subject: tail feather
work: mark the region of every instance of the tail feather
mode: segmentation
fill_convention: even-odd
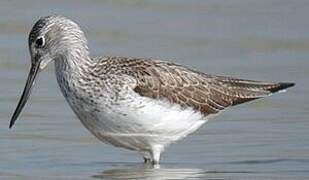
[[[250,101],[264,97],[272,94],[273,93],[286,89],[295,85],[294,83],[285,82],[275,83],[264,82],[260,81],[256,81],[240,79],[231,78],[218,76],[216,81],[221,85],[217,86],[217,87],[216,91],[220,91],[220,87],[224,87],[224,94],[230,98],[232,105],[235,105]]]
[[[271,93],[273,93],[286,89],[294,86],[295,84],[296,83],[284,82],[279,82],[281,83],[277,83],[276,86],[268,89]]]

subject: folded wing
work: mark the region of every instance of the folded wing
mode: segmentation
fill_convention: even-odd
[[[192,70],[183,66],[178,65],[171,63],[159,61],[150,61],[142,59],[131,59],[123,58],[120,60],[116,58],[114,63],[117,67],[126,66],[118,69],[126,69],[124,73],[132,77],[136,80],[136,85],[133,90],[140,95],[143,96],[156,99],[166,99],[170,102],[179,104],[183,107],[191,107],[196,110],[201,112],[206,116],[210,114],[216,113],[228,107],[270,95],[272,93],[285,89],[294,85],[293,83],[272,83],[239,79],[220,76],[214,76]]]

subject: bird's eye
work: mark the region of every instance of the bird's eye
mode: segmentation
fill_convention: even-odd
[[[37,38],[37,40],[35,42],[36,47],[43,47],[45,43],[45,41],[44,37],[41,37]]]

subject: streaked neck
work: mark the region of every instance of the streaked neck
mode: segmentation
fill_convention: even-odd
[[[68,73],[73,74],[85,73],[85,71],[89,71],[93,65],[93,62],[89,55],[88,47],[85,45],[83,45],[82,44],[78,46],[76,45],[69,48],[60,55],[59,55],[57,59],[55,59],[55,63],[56,73],[57,71],[61,72],[60,71]]]

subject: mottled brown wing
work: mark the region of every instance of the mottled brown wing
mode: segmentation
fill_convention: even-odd
[[[124,73],[135,78],[137,83],[134,91],[142,96],[158,99],[166,99],[172,103],[177,103],[184,107],[191,107],[196,110],[201,112],[205,115],[219,112],[229,106],[235,105],[266,96],[273,92],[293,86],[293,83],[268,83],[256,81],[238,79],[220,76],[213,76],[198,72],[182,66],[171,63],[159,61],[153,61],[141,59],[116,58],[114,63],[118,70],[121,69],[121,73]]]

